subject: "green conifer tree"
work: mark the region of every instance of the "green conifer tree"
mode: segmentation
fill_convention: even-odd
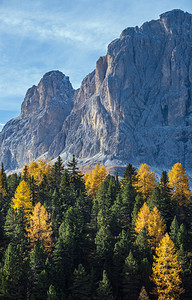
[[[131,249],[129,253],[129,254],[125,260],[125,263],[123,269],[123,273],[122,292],[122,299],[125,300],[129,300],[127,299],[133,300],[138,299],[140,287],[139,284],[138,265],[133,255]]]
[[[107,275],[107,273],[105,269],[103,272],[103,278],[99,283],[99,285],[96,291],[96,297],[94,298],[95,300],[99,299],[106,300],[110,300],[108,299],[112,300],[114,299],[111,285]]]
[[[47,292],[47,300],[57,300],[58,299],[55,287],[51,284],[49,287],[49,290]]]
[[[90,278],[88,274],[87,276],[87,273],[84,268],[81,264],[79,264],[77,269],[74,270],[73,277],[72,288],[71,286],[72,299],[81,300],[89,300],[91,297],[91,291]]]
[[[170,237],[174,244],[176,249],[178,249],[177,240],[177,236],[179,228],[179,227],[176,216],[175,216],[171,224],[170,229]]]

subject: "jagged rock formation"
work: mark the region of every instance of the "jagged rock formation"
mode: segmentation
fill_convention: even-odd
[[[34,160],[41,155],[47,152],[55,137],[60,130],[65,119],[70,113],[73,107],[74,97],[74,91],[68,77],[58,71],[53,71],[45,74],[37,86],[34,86],[27,91],[24,101],[21,107],[21,112],[20,116],[9,121],[4,127],[0,135],[0,146],[1,160],[4,164],[7,170],[11,170],[23,167],[24,163]]]
[[[99,153],[104,161],[108,159],[138,164],[144,162],[148,163],[153,166],[170,167],[174,162],[181,161],[185,167],[190,166],[192,161],[192,146],[191,142],[192,128],[192,100],[191,96],[192,88],[192,15],[178,10],[174,10],[161,15],[159,20],[145,23],[142,27],[128,28],[123,31],[120,37],[109,45],[107,55],[98,60],[95,71],[86,77],[75,100],[75,106],[69,117],[65,120],[62,130],[55,139],[51,151],[52,155],[56,156],[64,150],[65,154],[74,153],[81,158],[90,158]]]
[[[41,87],[34,87],[28,91],[23,104],[21,115],[7,124],[0,135],[1,149],[1,158],[10,169],[20,166],[27,160],[34,159],[45,152],[53,158],[60,154],[65,160],[73,153],[84,162],[98,160],[107,164],[128,163],[139,164],[145,162],[154,167],[168,168],[178,161],[188,169],[192,162],[192,96],[192,15],[179,10],[174,10],[161,15],[159,20],[144,23],[142,27],[128,28],[123,31],[120,37],[109,45],[107,55],[97,60],[96,69],[84,79],[79,90],[75,92],[74,106],[72,110],[74,91],[67,80],[68,93],[64,98],[69,99],[66,103],[61,100],[63,111],[67,108],[67,114],[54,114],[54,104],[58,98],[54,95],[66,93],[64,86],[61,93],[53,89],[54,79],[51,87],[44,85],[44,95],[41,102]],[[43,115],[34,113],[41,107],[42,111],[47,111]],[[57,82],[61,82],[55,75]],[[28,132],[25,139],[24,132]]]

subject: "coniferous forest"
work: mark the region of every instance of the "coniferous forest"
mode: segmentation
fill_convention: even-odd
[[[120,299],[124,300],[129,299],[192,299],[192,253],[191,249],[192,239],[192,197],[189,186],[189,180],[184,168],[180,163],[176,163],[169,172],[163,171],[161,177],[157,177],[147,164],[142,164],[137,170],[129,163],[125,169],[123,177],[119,182],[118,174],[114,176],[108,175],[104,166],[96,165],[89,174],[82,174],[78,168],[78,163],[74,155],[72,160],[64,167],[60,156],[54,164],[42,159],[25,166],[21,174],[6,175],[3,164],[0,173],[0,299],[58,300]]]

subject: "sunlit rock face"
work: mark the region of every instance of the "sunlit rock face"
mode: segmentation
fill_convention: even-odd
[[[96,69],[84,79],[79,90],[74,91],[67,77],[59,72],[52,72],[45,74],[39,85],[28,90],[22,106],[21,115],[7,123],[0,135],[1,145],[1,159],[9,170],[22,166],[25,161],[34,159],[45,153],[49,157],[53,158],[61,155],[65,161],[74,153],[83,163],[98,161],[107,164],[125,164],[129,162],[134,164],[147,163],[154,167],[168,168],[178,161],[188,168],[192,163],[192,97],[192,15],[179,10],[174,10],[161,15],[159,20],[144,23],[141,27],[128,28],[123,31],[119,39],[114,40],[108,47],[106,56],[100,57],[96,64]]]
[[[191,142],[192,128],[192,101],[191,97],[192,69],[192,15],[178,10],[174,10],[161,15],[159,20],[148,22],[139,28],[128,28],[123,31],[120,37],[109,45],[107,55],[97,60],[96,70],[85,78],[79,91],[76,95],[75,105],[70,115],[64,122],[62,130],[55,139],[50,152],[55,156],[63,152],[64,157],[69,153],[75,153],[78,158],[91,158],[99,153],[102,160],[118,160],[122,162],[131,162],[137,164],[145,162],[153,166],[168,167],[179,160],[185,167],[190,166],[192,162],[192,146]]]
[[[58,71],[53,71],[45,74],[37,86],[34,86],[27,91],[26,95],[21,107],[21,112],[20,116],[9,121],[4,127],[0,135],[0,146],[1,160],[4,164],[6,169],[9,170],[20,168],[27,162],[34,160],[41,155],[49,151],[50,146],[58,132],[61,130],[64,120],[70,113],[73,107],[74,97],[74,91],[68,77]]]

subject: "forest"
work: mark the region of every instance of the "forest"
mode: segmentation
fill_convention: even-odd
[[[151,170],[149,165],[143,164],[137,169],[130,164],[125,168],[123,178],[119,180],[118,173],[114,176],[107,174],[106,168],[102,165],[96,164],[88,174],[83,174],[78,168],[78,162],[74,155],[72,159],[65,167],[59,156],[55,163],[42,159],[26,164],[21,174],[6,175],[3,164],[0,173],[0,299],[59,300],[117,299],[124,300],[164,299],[168,300],[187,299],[192,299],[192,253],[191,249],[192,239],[192,195],[190,189],[188,176],[181,163],[176,163],[169,172],[163,171],[160,178]]]

